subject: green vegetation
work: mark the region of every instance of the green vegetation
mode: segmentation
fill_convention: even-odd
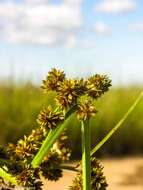
[[[63,168],[62,167],[65,162],[69,160],[71,153],[70,149],[66,145],[64,140],[69,136],[66,135],[67,131],[70,137],[68,144],[75,143],[72,139],[72,135],[78,134],[81,138],[76,142],[83,146],[79,151],[82,158],[80,163],[81,169],[77,170],[77,175],[72,184],[69,188],[73,190],[97,190],[106,189],[107,186],[106,179],[102,171],[103,168],[93,156],[113,135],[125,122],[128,117],[135,109],[140,101],[143,97],[143,91],[138,95],[135,101],[131,104],[130,108],[126,111],[117,124],[112,127],[102,139],[100,139],[101,137],[96,135],[96,130],[100,132],[100,127],[94,131],[96,122],[98,125],[100,120],[96,118],[98,106],[101,108],[102,103],[96,101],[104,94],[108,91],[111,86],[111,80],[105,75],[96,74],[86,79],[68,79],[63,71],[57,70],[53,67],[48,73],[46,80],[43,80],[42,87],[47,96],[47,97],[41,99],[48,101],[44,105],[37,117],[37,122],[38,126],[31,130],[30,134],[25,133],[23,138],[18,139],[16,143],[9,143],[4,146],[0,145],[0,185],[5,188],[18,186],[23,187],[31,187],[38,190],[42,190],[43,184],[41,177],[52,181],[56,181],[62,176]],[[15,104],[14,104],[17,93],[16,87],[7,92],[7,101],[9,101],[9,95],[12,94],[12,100],[9,108],[14,108]],[[111,116],[109,110],[112,110],[113,103],[110,102],[110,107],[105,103],[110,101],[106,98],[104,102],[106,106],[104,110],[107,106],[106,115],[106,124],[108,128],[108,121]],[[27,103],[28,97],[24,102],[19,96],[20,103],[22,103],[22,109]],[[19,112],[12,112],[14,110],[11,110],[12,117],[14,116],[19,119]],[[92,150],[91,146],[92,140],[95,144]],[[101,127],[105,122],[100,115],[102,123]],[[120,108],[120,100],[116,108]],[[30,85],[28,91],[32,89],[32,85]],[[77,168],[76,166],[73,168],[74,172]],[[121,114],[121,110],[118,111],[119,115]],[[113,93],[111,99],[113,102]],[[29,115],[29,110],[26,108],[27,111]],[[81,132],[77,131],[81,128]],[[14,135],[17,135],[14,130]],[[127,102],[131,101],[129,98]],[[77,151],[76,153],[73,155],[77,155]],[[69,168],[67,164],[67,169]],[[106,131],[105,126],[104,129]]]
[[[0,84],[0,144],[5,144],[8,142],[15,142],[25,134],[29,134],[32,128],[37,126],[36,118],[39,112],[43,106],[50,104],[55,105],[53,98],[54,94],[50,93],[48,95],[43,93],[41,89],[29,83],[29,84],[14,85]],[[143,89],[140,87],[126,87],[120,88],[112,89],[100,99],[96,102],[97,110],[100,110],[92,120],[90,124],[92,127],[92,143],[98,143],[122,117],[126,112],[131,105]],[[143,109],[143,101],[141,101],[134,112],[132,116],[129,117],[123,125],[119,133],[114,135],[111,141],[108,141],[104,147],[97,153],[104,155],[119,155],[131,153],[142,153],[143,143],[143,119],[142,115]],[[80,136],[80,124],[78,120],[72,115],[72,122],[68,121],[68,125],[71,125],[68,127],[69,139],[69,144],[73,151],[73,157],[76,158],[80,156],[81,149]]]
[[[102,181],[97,179],[102,175],[98,175],[96,169],[97,161],[94,165],[94,157],[90,157],[91,149],[91,143],[90,120],[97,112],[94,104],[96,99],[100,98],[104,93],[108,91],[111,85],[111,80],[105,75],[96,74],[86,79],[68,79],[63,71],[57,70],[54,68],[49,71],[47,76],[43,83],[42,87],[46,93],[53,92],[54,94],[53,100],[57,104],[50,106],[52,105],[45,106],[38,115],[37,120],[39,127],[32,130],[30,135],[26,135],[15,143],[10,143],[5,146],[0,146],[0,185],[2,186],[9,187],[18,186],[26,188],[26,187],[30,188],[31,187],[37,190],[41,190],[43,186],[43,182],[41,178],[42,177],[49,180],[56,181],[62,176],[62,164],[69,159],[70,154],[70,150],[65,146],[64,139],[67,139],[66,132],[67,124],[72,115],[76,115],[81,124],[82,144],[82,155],[81,172],[79,171],[82,176],[82,184],[73,183],[74,190],[76,190],[80,185],[80,189],[87,190],[100,190],[107,186],[106,183],[102,184]],[[103,174],[101,178],[106,180]],[[91,168],[91,164],[95,166]],[[97,187],[97,183],[100,185]]]

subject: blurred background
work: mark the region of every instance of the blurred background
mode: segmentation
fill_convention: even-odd
[[[92,134],[92,143],[94,144],[100,141],[107,133],[120,119],[143,89],[143,0],[0,0],[0,144],[4,145],[9,142],[15,142],[25,134],[29,134],[32,128],[37,126],[36,119],[39,112],[43,106],[50,104],[54,104],[52,94],[48,96],[40,90],[41,80],[45,78],[49,70],[54,67],[64,70],[69,77],[86,77],[95,73],[107,74],[112,80],[113,85],[110,91],[99,100],[97,102],[98,115],[91,120]],[[127,120],[122,127],[103,148],[96,155],[102,158],[113,157],[119,158],[124,156],[139,157],[143,154],[143,101],[141,101],[134,112]],[[69,140],[68,144],[72,149],[72,159],[79,159],[81,147],[80,140],[80,126],[74,115],[68,127]]]

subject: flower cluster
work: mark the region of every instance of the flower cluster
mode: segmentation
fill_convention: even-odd
[[[17,144],[10,143],[7,147],[7,151],[9,158],[15,159],[16,160],[20,160],[27,161],[28,159],[32,159],[35,154],[38,150],[41,144],[41,143],[46,135],[46,133],[44,129],[43,128],[39,128],[31,131],[33,132],[28,136],[24,136],[24,138],[19,140],[17,143]]]
[[[106,179],[103,173],[103,167],[97,159],[93,158],[91,158],[91,190],[106,190],[106,189],[108,185],[106,181]],[[82,184],[82,171],[79,171],[77,174],[76,178],[73,181],[73,185],[68,189],[71,190],[81,190],[83,189]]]
[[[8,172],[13,175],[21,186],[33,188],[37,190],[41,190],[43,185],[40,177],[42,176],[47,179],[57,181],[62,175],[62,171],[61,166],[63,162],[69,160],[70,155],[71,151],[65,146],[65,141],[67,138],[65,132],[63,133],[50,150],[50,152],[44,158],[42,162],[38,167],[34,168],[32,167],[31,163],[34,157],[40,148],[43,141],[47,135],[49,131],[54,130],[59,124],[64,122],[69,112],[74,108],[74,110],[77,114],[78,119],[84,121],[95,115],[97,112],[94,105],[94,100],[99,97],[107,91],[111,85],[111,82],[106,75],[99,75],[97,74],[85,80],[83,79],[67,79],[64,72],[53,68],[48,74],[47,78],[43,82],[42,88],[47,92],[50,91],[55,91],[56,93],[55,99],[57,103],[57,107],[58,108],[54,109],[50,106],[46,107],[39,113],[37,121],[40,127],[32,131],[29,136],[24,136],[24,138],[19,140],[16,144],[10,143],[6,148],[0,147],[0,167],[4,168]],[[91,162],[92,170],[91,174],[92,182],[92,190],[102,190],[106,189],[107,184],[104,175],[103,177],[102,167],[96,159],[92,159]],[[81,171],[77,174],[77,178],[73,181],[73,185],[69,190],[82,190],[82,173]],[[0,185],[5,183],[1,177],[0,179]],[[11,184],[8,185],[11,187]],[[5,184],[6,186],[9,184]]]
[[[16,172],[18,173],[15,173],[16,178],[20,186],[34,189],[41,190],[42,190],[42,186],[43,184],[41,180],[40,179],[40,172],[39,168],[33,169],[30,164],[21,164],[21,166],[20,166],[18,171]]]
[[[101,75],[97,74],[93,76],[88,79],[87,82],[88,95],[95,99],[99,98],[99,97],[107,91],[108,91],[110,86],[111,86],[111,79],[110,81],[106,75]]]
[[[42,88],[46,90],[46,91],[50,91],[53,90],[57,91],[60,84],[62,82],[65,80],[65,75],[63,71],[57,70],[54,68],[52,70],[48,72],[48,75],[45,81],[44,79],[43,82]]]
[[[66,108],[76,103],[76,102],[78,95],[79,86],[78,85],[77,80],[64,80],[60,85],[58,90],[59,92],[58,91],[57,101],[59,104],[60,105],[65,108]]]
[[[111,81],[106,75],[102,75],[96,74],[86,79],[87,80],[81,79],[67,79],[63,71],[55,70],[57,69],[52,69],[48,74],[47,78],[43,82],[43,86],[41,87],[47,90],[45,91],[49,91],[51,90],[56,91],[56,96],[55,98],[58,103],[58,106],[64,110],[70,107],[78,104],[79,100],[81,97],[86,95],[87,99],[87,101],[85,98],[85,104],[83,101],[82,104],[78,106],[79,110],[78,111],[78,118],[83,119],[84,119],[93,115],[97,111],[93,108],[92,101],[98,98],[107,91],[108,91],[110,86],[111,86]],[[45,115],[46,114],[43,114],[43,119]],[[89,98],[91,98],[90,102]],[[87,113],[84,112],[88,111],[87,112]],[[84,111],[83,113],[81,112]]]
[[[47,157],[45,157],[44,161],[41,165],[40,167],[41,167],[42,174],[45,178],[46,179],[53,181],[57,181],[61,176],[62,178],[62,171],[59,167],[62,162],[62,161],[60,157],[56,151],[52,151]]]
[[[34,130],[32,130],[32,133],[28,136],[24,136],[24,139],[19,140],[16,145],[11,143],[6,147],[6,150],[2,147],[0,147],[0,159],[5,159],[5,162],[3,163],[0,162],[0,167],[5,167],[8,172],[14,176],[17,180],[19,185],[25,187],[30,187],[37,190],[41,190],[43,185],[43,184],[40,178],[41,175],[45,178],[49,180],[53,180],[55,181],[62,177],[62,169],[60,168],[60,164],[61,164],[67,159],[69,159],[70,152],[69,149],[64,146],[64,150],[63,148],[63,144],[65,140],[67,137],[65,133],[62,134],[58,140],[53,146],[49,154],[45,157],[43,161],[39,167],[34,169],[30,164],[34,156],[37,152],[41,145],[41,144],[47,133],[45,129],[43,128],[38,128]],[[7,185],[12,186],[9,184],[5,184],[3,180],[1,178],[0,180],[0,185],[5,185],[7,188]]]
[[[95,115],[97,112],[97,110],[96,110],[93,102],[91,98],[87,97],[82,97],[79,102],[78,105],[77,112],[77,116],[79,120],[83,120],[83,121],[87,120],[91,117]]]
[[[51,151],[55,151],[63,162],[66,161],[68,161],[71,155],[71,150],[65,146],[67,141],[68,137],[66,134],[66,131],[62,132],[62,133],[59,138],[54,144],[51,150]]]
[[[49,106],[47,107],[42,110],[41,111],[39,115],[38,116],[37,122],[43,127],[45,127],[47,130],[48,128],[51,129],[55,128],[58,124],[64,120],[64,115],[62,111],[57,109],[53,110],[51,106]]]

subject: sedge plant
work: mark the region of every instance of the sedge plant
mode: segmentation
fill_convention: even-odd
[[[53,91],[55,95],[56,107],[47,106],[42,109],[38,116],[37,121],[39,125],[39,128],[34,129],[29,136],[24,136],[24,138],[19,140],[16,144],[9,143],[6,147],[0,147],[0,184],[3,189],[10,189],[17,186],[23,187],[23,189],[30,188],[37,190],[41,190],[43,185],[41,178],[43,176],[45,179],[55,181],[59,180],[62,176],[63,170],[72,170],[78,173],[69,189],[70,190],[106,190],[107,186],[106,178],[103,173],[103,168],[99,161],[94,157],[94,153],[107,141],[122,124],[133,110],[143,96],[143,92],[121,120],[93,150],[91,150],[91,143],[90,120],[97,112],[96,107],[96,99],[100,98],[104,93],[108,91],[111,85],[111,80],[105,75],[96,74],[86,79],[68,79],[63,71],[53,68],[48,74],[46,80],[43,80],[42,88],[47,94],[51,91]],[[65,146],[65,142],[67,138],[66,131],[68,126],[67,124],[72,114],[76,114],[81,124],[82,148],[82,152],[81,169],[67,165],[65,161],[69,160],[71,152],[68,147]]]

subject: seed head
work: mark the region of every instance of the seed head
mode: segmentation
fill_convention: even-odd
[[[78,96],[78,85],[76,80],[67,80],[63,81],[61,84],[60,82],[58,97],[57,95],[57,100],[58,104],[62,106],[64,108],[66,108],[76,103]]]
[[[32,138],[33,142],[36,142],[36,144],[41,144],[41,143],[44,139],[46,137],[47,131],[46,132],[45,128],[41,127],[39,128],[33,129],[30,135],[29,134],[30,138],[31,140]]]
[[[91,158],[91,190],[106,190],[108,185],[106,181],[106,179],[103,173],[103,167],[97,159],[93,158]],[[80,171],[77,173],[77,177],[73,180],[73,185],[68,189],[71,190],[81,190],[83,189],[82,182],[82,171]]]
[[[96,110],[94,105],[92,99],[86,96],[86,97],[83,98],[79,101],[77,111],[77,116],[79,120],[83,120],[84,121],[95,115],[97,112],[97,110]]]
[[[52,70],[48,72],[48,75],[45,81],[44,79],[43,82],[42,88],[46,90],[47,91],[52,91],[50,90],[58,91],[58,88],[61,82],[63,82],[64,79],[65,81],[65,75],[63,71],[58,70],[54,68],[52,69],[50,69]]]
[[[31,168],[31,166],[30,165],[26,165],[26,166],[20,174],[16,176],[17,179],[19,183],[19,185],[26,187],[35,189],[40,190],[42,190],[42,186],[43,184],[40,179],[39,170],[39,168],[35,169]]]
[[[109,90],[110,85],[111,87],[111,82],[106,75],[99,75],[97,74],[91,77],[86,80],[80,79],[66,79],[64,72],[53,68],[48,74],[47,78],[43,82],[42,88],[47,91],[56,91],[56,99],[58,103],[57,109],[54,109],[50,106],[44,108],[40,113],[37,120],[41,127],[33,130],[29,136],[24,136],[24,138],[19,140],[16,144],[9,144],[5,149],[0,146],[0,158],[7,162],[1,162],[1,167],[5,167],[9,174],[13,175],[21,186],[26,187],[30,187],[37,190],[42,190],[42,182],[39,176],[43,175],[46,179],[51,180],[57,181],[62,175],[61,164],[65,161],[69,160],[70,151],[65,145],[65,141],[68,137],[63,133],[50,150],[50,153],[47,154],[39,167],[33,168],[30,163],[35,155],[39,149],[49,130],[57,127],[59,123],[63,122],[65,118],[65,111],[71,107],[72,109],[75,108],[79,119],[84,121],[95,115],[97,111],[96,110],[94,104],[94,99],[96,99]],[[91,180],[92,190],[105,190],[107,186],[106,180],[103,174],[102,167],[96,159],[92,158],[91,161]],[[69,190],[82,190],[82,171],[79,171],[76,178],[73,182],[73,186]],[[0,178],[0,185],[4,183],[3,179]],[[12,185],[8,184],[8,188],[6,187],[7,190]]]
[[[66,146],[68,137],[66,134],[66,131],[64,131],[59,138],[54,144],[51,150],[52,151],[56,152],[57,154],[58,152],[59,158],[61,158],[62,161],[68,161],[71,155],[71,150]]]
[[[106,190],[106,189],[108,185],[106,181],[106,179],[103,172],[103,167],[99,161],[94,157],[92,157],[91,160],[91,168],[92,166],[91,175],[91,182],[92,190]]]
[[[58,124],[64,120],[64,115],[62,111],[58,111],[57,109],[54,110],[50,107],[52,106],[47,106],[49,107],[44,108],[40,113],[38,116],[37,122],[43,127],[51,129],[55,128],[57,125]]]
[[[62,161],[57,152],[52,152],[46,156],[43,163],[40,166],[42,174],[45,178],[46,179],[53,181],[57,181],[61,176],[62,178],[62,171],[59,167]]]
[[[24,136],[24,139],[19,140],[16,147],[15,148],[15,154],[21,159],[28,159],[26,158],[31,157],[37,152],[38,148],[36,142],[34,141],[33,140],[30,136],[26,137],[28,136]]]
[[[88,95],[92,97],[93,98],[97,99],[99,97],[107,91],[108,91],[110,86],[111,86],[111,79],[110,81],[106,75],[101,75],[97,74],[93,76],[88,79],[87,82]]]

